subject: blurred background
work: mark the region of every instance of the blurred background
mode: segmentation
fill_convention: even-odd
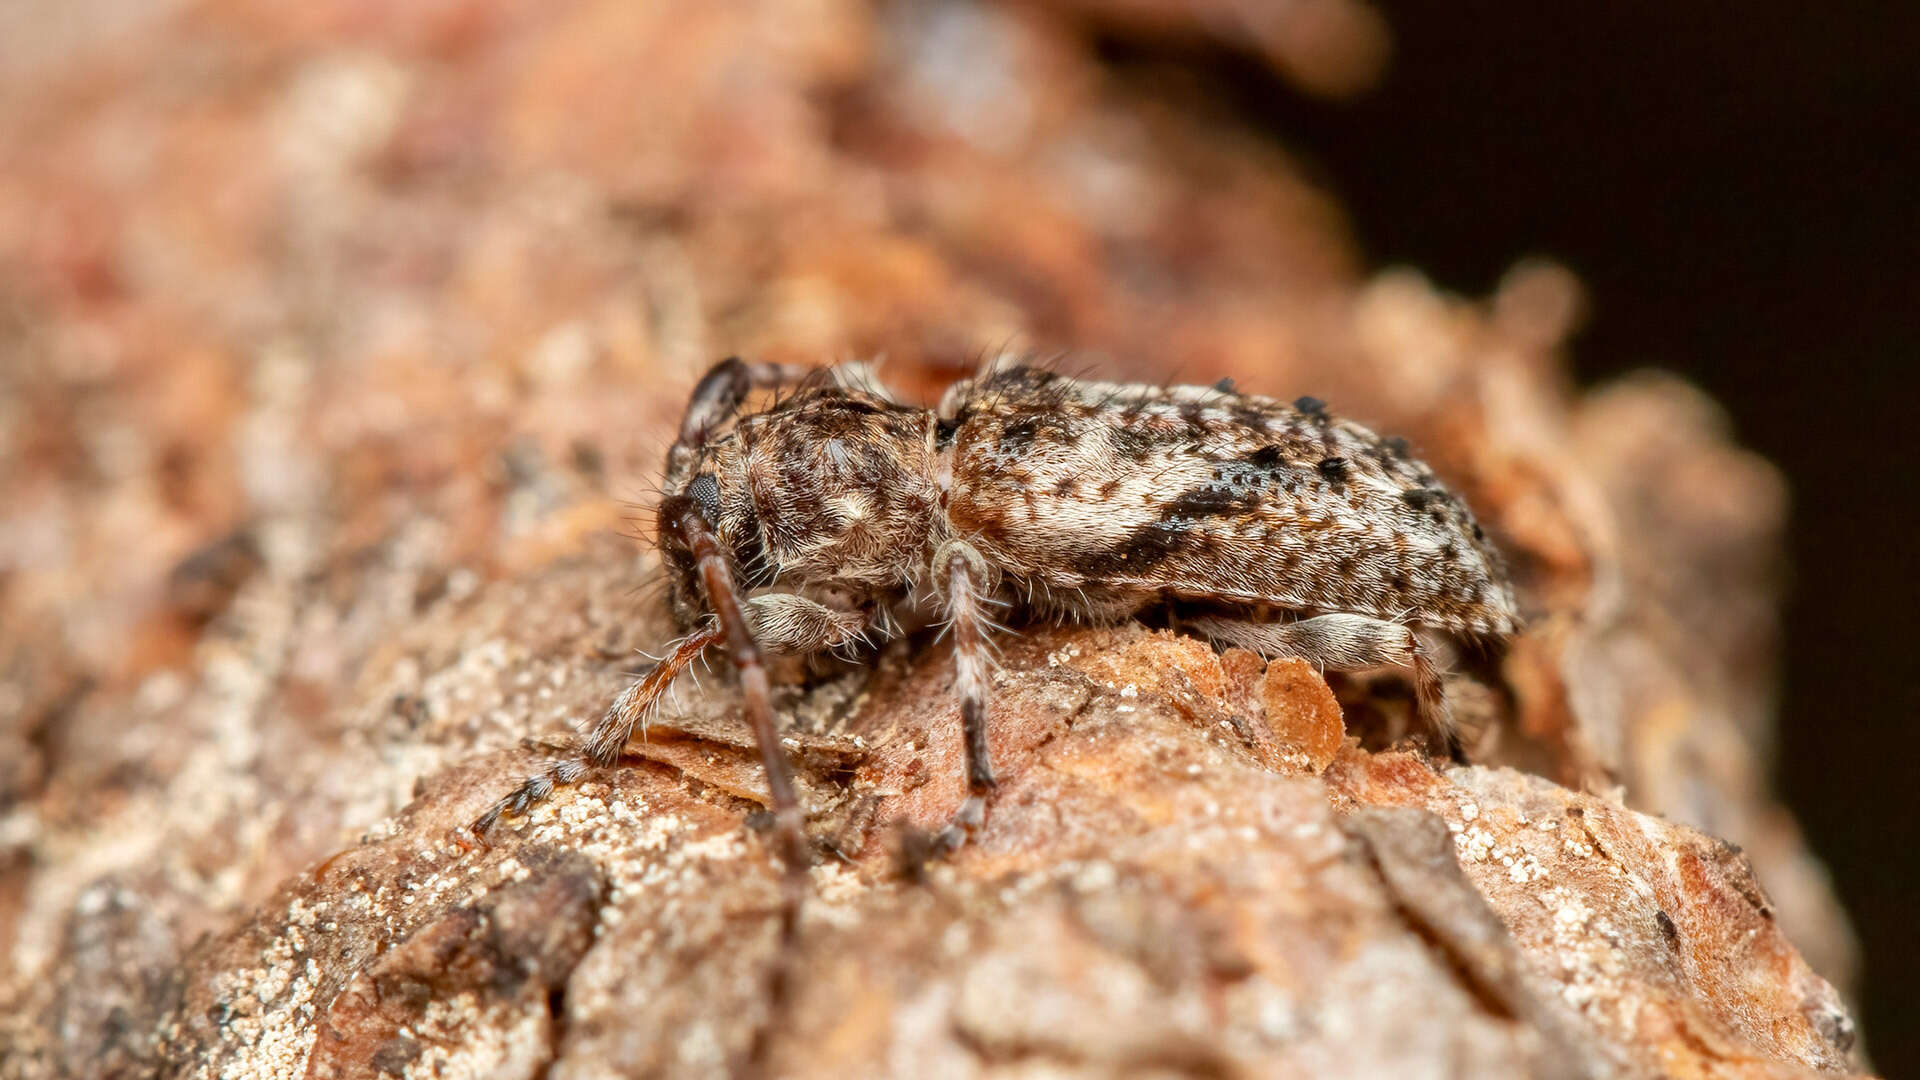
[[[1366,293],[1375,270],[1408,265],[1461,297],[1530,293],[1548,310],[1574,296],[1563,273],[1511,273],[1541,255],[1577,276],[1585,314],[1565,348],[1582,385],[1651,365],[1685,374],[1726,406],[1735,438],[1779,464],[1792,490],[1778,741],[1755,740],[1855,922],[1868,1049],[1886,1075],[1920,1075],[1909,971],[1920,962],[1920,829],[1910,765],[1919,519],[1908,460],[1920,343],[1913,148],[1920,103],[1915,5],[1614,3],[1060,0],[994,5],[806,0],[788,5],[460,0],[299,3],[17,0],[0,6],[0,715],[0,807],[44,795],[47,827],[80,826],[116,793],[192,776],[191,753],[87,700],[101,686],[162,714],[181,692],[147,676],[177,664],[250,574],[337,596],[341,617],[302,616],[313,650],[282,681],[269,753],[234,751],[236,775],[334,741],[338,686],[414,603],[461,592],[469,567],[504,576],[570,550],[645,490],[681,382],[727,350],[809,362],[883,350],[920,394],[1006,341],[1077,349],[1127,375],[1242,379],[1287,396],[1311,372],[1316,394],[1443,430],[1445,417],[1394,416],[1394,388],[1341,374],[1358,347],[1346,313],[1415,311],[1488,349],[1501,337],[1400,280]],[[229,893],[161,902],[178,926],[213,925],[335,839],[290,813]],[[0,928],[21,909],[26,845],[0,836]],[[353,595],[353,560],[408,570],[409,595]],[[1535,310],[1537,347],[1551,354],[1565,318]],[[1800,945],[1844,979],[1845,944]]]

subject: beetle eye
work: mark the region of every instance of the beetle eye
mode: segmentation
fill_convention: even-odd
[[[708,522],[717,525],[721,514],[721,507],[718,486],[715,477],[709,473],[702,473],[693,478],[686,490],[686,495],[695,505]]]

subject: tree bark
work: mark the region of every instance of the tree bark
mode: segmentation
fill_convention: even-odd
[[[1767,781],[1784,489],[1770,466],[1733,446],[1711,401],[1661,375],[1577,393],[1557,351],[1579,310],[1578,285],[1556,266],[1523,264],[1484,302],[1443,295],[1411,272],[1362,273],[1336,209],[1279,148],[1193,93],[1100,65],[1097,33],[1216,33],[1239,4],[1080,1],[1011,6],[574,1],[526,8],[478,1],[432,5],[220,5],[150,15],[131,35],[110,3],[75,9],[83,32],[7,58],[17,90],[0,98],[0,257],[17,268],[0,325],[0,499],[0,1073],[7,1076],[724,1075],[766,1024],[777,1075],[1772,1076],[1856,1072],[1847,924]],[[1165,629],[1024,627],[1006,640],[989,722],[1001,783],[986,828],[953,858],[923,864],[906,840],[947,820],[966,792],[947,649],[922,636],[889,644],[869,668],[785,670],[779,692],[817,852],[784,1009],[769,1002],[780,880],[756,828],[765,788],[724,667],[690,682],[618,767],[557,795],[474,852],[455,837],[669,640],[655,556],[622,534],[700,369],[725,353],[814,363],[885,353],[887,380],[920,399],[1008,342],[1110,377],[1235,382],[1246,392],[1314,396],[1413,443],[1468,500],[1512,561],[1529,625],[1507,654],[1455,679],[1475,765],[1436,764],[1397,736],[1407,709],[1389,687],[1210,647]],[[1356,86],[1380,60],[1374,16],[1349,3],[1260,18],[1253,51],[1318,93]]]

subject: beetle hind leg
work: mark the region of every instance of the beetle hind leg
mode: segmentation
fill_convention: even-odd
[[[1451,758],[1461,756],[1458,739],[1433,655],[1412,627],[1382,619],[1337,612],[1288,622],[1264,622],[1216,617],[1196,618],[1185,625],[1217,644],[1245,648],[1267,657],[1292,656],[1335,670],[1354,670],[1385,666],[1402,668],[1411,672],[1417,714],[1423,726]]]

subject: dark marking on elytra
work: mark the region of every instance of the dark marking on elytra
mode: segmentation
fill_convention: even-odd
[[[1189,490],[1163,504],[1160,513],[1160,521],[1171,521],[1233,515],[1257,506],[1261,500],[1259,492],[1209,486]]]
[[[1312,417],[1320,418],[1326,416],[1326,403],[1320,399],[1310,396],[1302,396],[1294,400],[1294,406],[1299,412]]]
[[[1265,469],[1273,469],[1285,463],[1287,459],[1286,451],[1278,444],[1270,444],[1261,447],[1248,454],[1245,459],[1250,464]]]
[[[1136,527],[1125,540],[1114,546],[1088,551],[1076,559],[1074,569],[1086,578],[1097,579],[1140,575],[1192,546],[1195,531],[1190,526],[1156,520]]]
[[[1318,462],[1316,467],[1321,476],[1331,485],[1337,486],[1346,481],[1348,474],[1348,462],[1344,458],[1336,456],[1325,458]]]
[[[1444,493],[1428,488],[1413,488],[1402,492],[1400,497],[1408,506],[1416,510],[1425,510],[1435,499],[1444,497]]]

